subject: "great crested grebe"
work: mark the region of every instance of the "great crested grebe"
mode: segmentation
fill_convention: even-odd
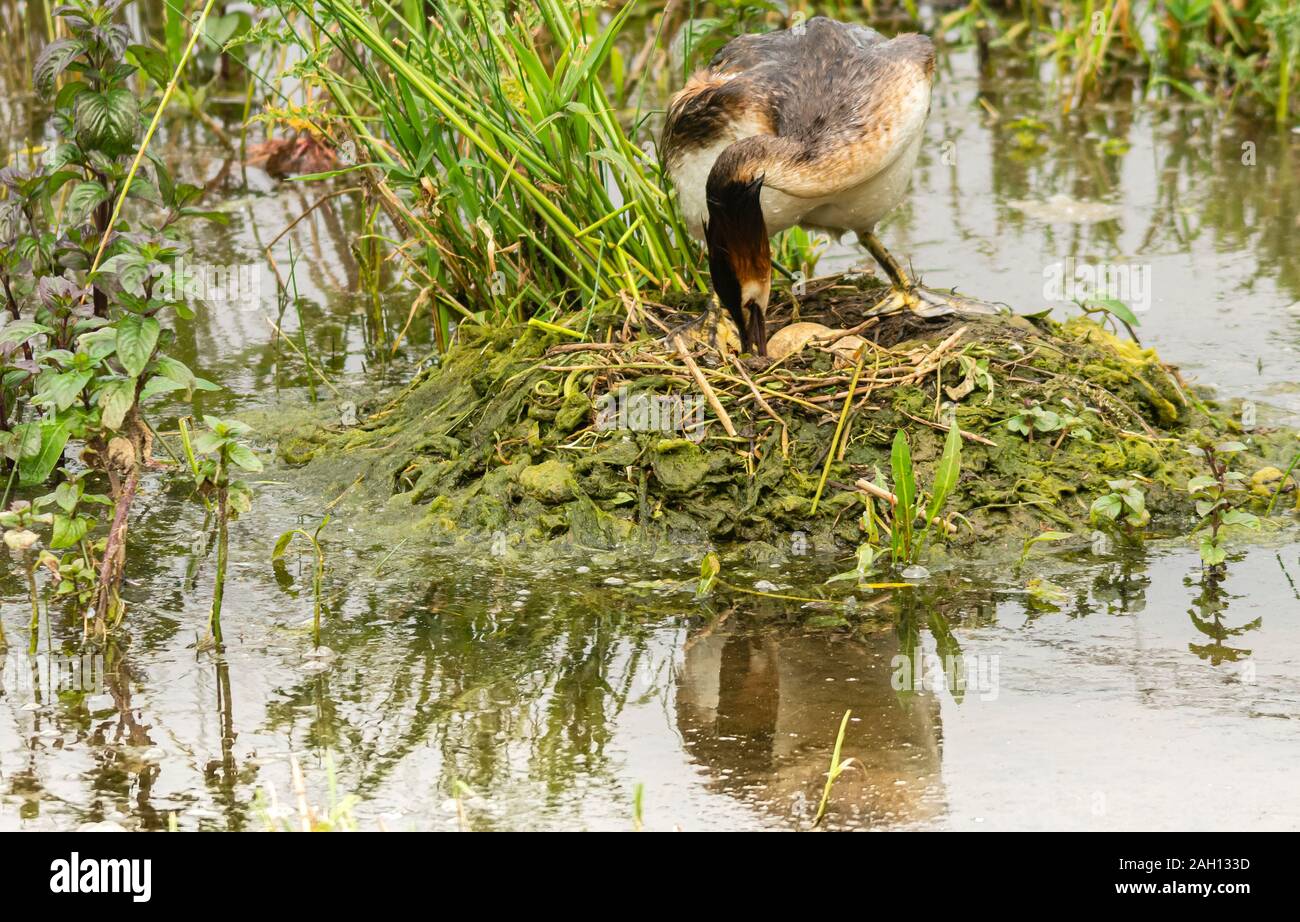
[[[711,276],[718,298],[737,324],[744,348],[766,355],[766,314],[772,269],[768,236],[796,225],[838,235],[851,230],[887,273],[898,295],[894,300],[931,314],[951,312],[943,297],[920,293],[873,232],[876,224],[902,200],[923,139],[934,71],[934,48],[926,36],[905,33],[887,41],[875,30],[818,16],[794,29],[734,38],[670,101],[661,145],[665,167],[675,186],[689,230],[707,242]]]

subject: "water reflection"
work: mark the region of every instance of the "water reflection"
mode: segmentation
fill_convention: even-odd
[[[895,687],[898,668],[894,659],[905,650],[894,631],[880,630],[855,638],[741,625],[735,620],[724,627],[688,639],[677,681],[676,718],[689,757],[706,768],[709,788],[756,804],[778,819],[804,829],[811,823],[821,796],[833,744],[844,712],[852,712],[843,743],[843,755],[855,761],[836,782],[827,822],[831,825],[927,825],[943,815],[945,808],[941,777],[941,737],[938,701],[928,693],[903,697]]]

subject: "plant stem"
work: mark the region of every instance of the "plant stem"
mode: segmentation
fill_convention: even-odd
[[[1282,478],[1276,491],[1270,501],[1265,513],[1266,518],[1271,516],[1274,508],[1278,499],[1284,491],[1289,478],[1300,462],[1300,452],[1292,460]]]
[[[842,747],[847,727],[851,714],[851,710],[846,710],[843,716],[834,747],[826,782],[821,800],[813,823],[814,827],[819,825],[824,817],[834,782],[842,770],[840,759]]]
[[[225,466],[223,458],[218,471],[218,479],[219,483],[217,521],[218,533],[217,556],[217,566],[211,612],[209,622],[209,630],[219,650],[223,643],[221,624],[221,615],[227,566],[228,544],[228,488],[225,482]]]
[[[138,488],[139,478],[139,464],[137,459],[133,464],[115,498],[114,516],[106,542],[100,568],[98,598],[95,607],[95,629],[97,639],[102,641],[106,636],[109,610],[116,607],[118,585],[120,581],[125,561],[126,539],[130,510]]]
[[[26,573],[32,610],[29,632],[29,654],[33,655],[37,652],[39,629],[39,598],[35,576],[35,562],[28,563],[25,553],[23,562]]]

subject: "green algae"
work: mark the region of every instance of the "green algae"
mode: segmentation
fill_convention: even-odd
[[[1200,438],[1241,437],[1240,427],[1225,411],[1198,398],[1157,354],[1082,318],[1065,321],[1007,316],[964,320],[966,332],[929,373],[878,388],[856,402],[815,516],[811,504],[843,399],[825,399],[814,409],[806,401],[844,391],[844,375],[822,351],[798,355],[764,385],[782,422],[760,408],[730,368],[706,369],[738,432],[726,436],[710,408],[704,433],[626,430],[596,425],[600,397],[617,389],[671,399],[696,396],[694,382],[674,358],[643,339],[612,359],[608,351],[571,351],[557,335],[529,327],[487,329],[466,325],[440,363],[423,371],[399,394],[371,403],[359,427],[344,431],[296,429],[280,440],[281,454],[342,492],[359,483],[351,497],[354,508],[417,519],[424,544],[490,540],[505,549],[624,548],[689,555],[712,543],[741,542],[781,559],[796,537],[811,549],[853,546],[863,540],[859,519],[869,499],[852,485],[861,477],[883,486],[893,434],[906,429],[920,482],[931,482],[951,415],[965,434],[961,476],[946,508],[965,524],[949,539],[958,546],[1013,545],[1046,528],[1090,532],[1089,507],[1113,479],[1135,478],[1146,493],[1153,529],[1183,534],[1195,523],[1185,483],[1202,470],[1184,448]],[[918,330],[882,322],[869,334],[896,362],[918,364],[957,328],[951,321]],[[1297,451],[1294,431],[1255,431],[1236,464],[1247,474],[1284,465]],[[1032,407],[1073,422],[1057,432],[1021,434],[1007,424]],[[803,389],[797,399],[782,395],[798,381]]]

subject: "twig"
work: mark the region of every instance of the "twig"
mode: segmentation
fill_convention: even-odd
[[[737,437],[737,432],[729,416],[712,388],[697,365],[687,352],[680,336],[675,334],[673,340],[679,356],[690,372],[696,383],[703,393],[722,425],[727,434],[732,437]]]
[[[905,416],[914,421],[928,426],[941,431],[947,432],[951,427],[915,416],[905,411],[900,411]],[[959,434],[965,439],[992,447],[999,447],[995,442],[971,432],[959,430]]]
[[[830,468],[836,457],[836,451],[839,440],[843,432],[853,399],[853,395],[864,364],[864,347],[860,346],[857,351],[857,360],[849,388],[849,392],[845,399],[819,481],[812,503],[810,514],[815,515],[823,492]]]
[[[872,496],[883,500],[887,502],[892,506],[896,506],[898,501],[896,495],[864,479],[858,479],[855,483],[856,488],[865,492]]]

